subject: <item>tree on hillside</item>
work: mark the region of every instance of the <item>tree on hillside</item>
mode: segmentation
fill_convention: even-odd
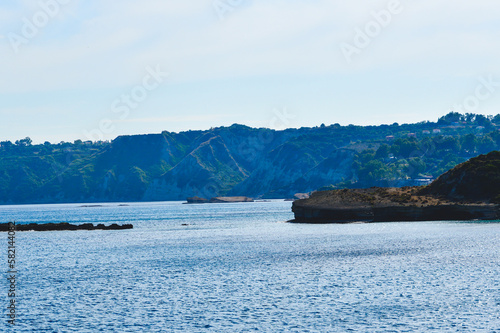
[[[472,113],[466,113],[464,119],[467,123],[473,123],[475,119],[475,117],[476,115]]]
[[[18,140],[14,143],[18,146],[25,147],[30,146],[32,145],[32,141],[31,138],[27,137],[26,138],[19,140]]]
[[[408,165],[407,174],[412,178],[417,178],[419,174],[425,172],[426,168],[426,163],[421,158],[417,157],[413,158],[408,159]]]
[[[453,111],[446,115],[439,118],[438,121],[438,125],[448,125],[455,122],[460,122],[463,118],[464,116],[461,114],[457,112],[453,112]]]
[[[420,151],[420,148],[416,138],[405,138],[403,139],[398,139],[396,140],[391,148],[391,151],[394,155],[399,156],[403,158],[407,158],[415,154],[415,153]]]
[[[496,149],[496,145],[495,141],[489,136],[487,135],[482,137],[477,140],[477,147],[478,153],[482,154],[486,154]]]
[[[382,144],[378,149],[375,155],[375,158],[380,159],[384,159],[388,157],[390,151],[390,147],[386,144]]]
[[[363,166],[358,170],[358,178],[360,181],[370,185],[374,184],[374,182],[381,179],[386,178],[390,171],[388,167],[385,164],[378,160],[371,160]]]
[[[461,145],[463,150],[464,150],[471,154],[475,152],[477,143],[476,136],[473,134],[468,134],[462,137],[462,143]]]
[[[460,149],[460,142],[456,139],[458,138],[450,137],[446,137],[440,136],[433,140],[435,144],[437,150],[442,150],[449,151],[447,150],[455,151],[459,151]]]
[[[15,145],[10,141],[3,141],[1,142],[0,143],[0,147],[1,147],[6,150],[12,149],[11,148]]]
[[[480,115],[476,115],[474,122],[477,126],[490,127],[492,126],[490,119],[489,120],[486,116],[482,115],[478,114]]]
[[[500,114],[495,115],[492,119],[492,122],[495,124],[500,125]]]

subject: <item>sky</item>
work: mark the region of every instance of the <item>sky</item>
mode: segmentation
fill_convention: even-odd
[[[123,0],[119,1],[101,0],[18,0],[0,4],[0,140],[17,140],[28,136],[36,143],[81,140],[111,140],[120,135],[172,132],[242,124],[254,127],[282,128],[339,124],[371,125],[433,121],[452,110],[489,115],[500,113],[500,2],[492,0],[459,1],[439,0],[359,0],[355,1],[323,0]]]

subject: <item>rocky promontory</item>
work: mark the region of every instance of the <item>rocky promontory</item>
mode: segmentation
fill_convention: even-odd
[[[417,221],[462,220],[493,220],[500,219],[500,158],[500,152],[496,151],[485,155],[479,156],[459,165],[441,176],[428,186],[422,187],[349,189],[314,192],[309,199],[298,200],[293,203],[292,210],[295,215],[294,222],[313,223],[346,223],[359,221],[368,222]]]

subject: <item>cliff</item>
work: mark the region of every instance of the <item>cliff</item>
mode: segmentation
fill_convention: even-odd
[[[226,196],[273,197],[292,197],[294,193],[311,191],[315,188],[329,184],[331,180],[344,178],[350,173],[348,164],[336,170],[336,176],[331,178],[332,173],[322,173],[323,169],[314,171],[339,146],[347,145],[356,135],[354,131],[338,127],[290,129],[279,131],[262,128],[256,129],[241,125],[234,125],[203,131],[189,131],[178,133],[164,132],[160,134],[121,136],[109,143],[75,144],[66,143],[41,145],[26,147],[8,145],[4,143],[0,147],[0,204],[129,201],[156,201],[179,200],[195,196],[207,198]],[[307,174],[309,178],[306,182],[297,181]]]
[[[293,203],[292,210],[295,215],[295,222],[318,223],[337,223],[361,221],[370,222],[454,220],[493,220],[500,219],[500,207],[497,203],[500,190],[500,152],[493,152],[487,155],[482,155],[459,165],[441,176],[429,186],[425,187],[351,189],[315,192],[309,199],[298,200]]]
[[[471,122],[460,128],[446,126],[447,121],[439,123],[425,122],[413,124],[369,126],[342,126],[338,124],[276,130],[239,125],[176,133],[166,131],[156,134],[120,136],[110,142],[69,142],[34,144],[28,138],[14,142],[0,141],[0,204],[58,203],[73,202],[105,202],[183,200],[188,197],[248,196],[255,198],[292,198],[295,193],[308,193],[320,188],[358,188],[376,186],[399,186],[416,183],[420,177],[436,177],[472,156],[500,148],[500,131],[494,131],[477,135],[477,124]],[[466,198],[466,193],[459,186],[449,192]],[[448,188],[444,179],[440,186],[432,187],[429,191],[440,191]],[[486,186],[480,192],[490,196],[495,190]],[[442,132],[438,135],[426,134],[438,127]]]

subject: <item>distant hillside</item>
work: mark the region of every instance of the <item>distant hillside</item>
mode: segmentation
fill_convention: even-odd
[[[311,128],[288,129],[281,131],[237,125],[214,128],[205,131],[167,132],[145,135],[121,136],[110,142],[63,142],[56,144],[48,143],[33,145],[29,137],[15,142],[0,142],[0,204],[75,202],[169,200],[184,200],[188,197],[245,196],[257,198],[284,198],[322,188],[355,188],[375,186],[399,186],[424,183],[476,155],[500,149],[500,132],[496,129],[500,123],[500,116],[489,117],[451,113],[434,122],[423,122],[415,124],[368,126],[343,126],[336,124]]]

